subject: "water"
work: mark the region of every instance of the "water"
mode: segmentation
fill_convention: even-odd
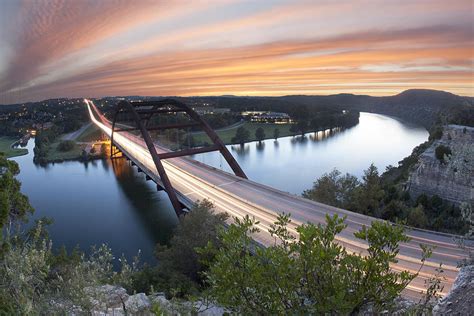
[[[78,244],[85,251],[92,245],[106,243],[113,249],[115,255],[123,254],[130,258],[141,249],[144,261],[153,261],[153,250],[157,242],[166,243],[177,220],[165,192],[157,192],[153,183],[145,181],[145,176],[131,167],[123,160],[103,160],[86,163],[72,162],[53,164],[43,167],[34,165],[32,161],[33,141],[29,141],[28,147],[30,154],[14,159],[20,164],[21,172],[19,177],[23,184],[22,188],[36,210],[34,218],[46,216],[54,219],[54,223],[48,230],[57,247],[63,245],[70,249]],[[336,168],[343,172],[348,172],[360,177],[372,161],[382,171],[389,165],[397,165],[398,161],[409,155],[414,147],[427,140],[429,134],[424,128],[405,123],[383,115],[361,113],[360,123],[355,127],[336,133],[323,132],[308,134],[304,137],[288,137],[272,140],[228,147],[250,179],[296,194],[301,194],[303,190],[310,188],[315,180],[324,173]],[[200,161],[230,171],[223,158],[217,153],[206,153],[194,157]]]
[[[323,174],[335,168],[344,173],[348,172],[359,177],[363,176],[363,172],[373,162],[382,173],[388,165],[397,166],[399,161],[410,154],[414,147],[427,140],[429,135],[427,131],[422,127],[402,122],[387,116],[368,113],[360,113],[360,123],[354,127],[332,134],[328,131],[308,134],[303,138],[301,136],[280,138],[276,141],[270,140],[248,143],[243,146],[239,145],[227,146],[249,178],[257,182],[269,185],[287,192],[298,194],[311,187],[314,181]],[[230,168],[217,152],[195,155],[195,159],[221,169],[231,172]]]

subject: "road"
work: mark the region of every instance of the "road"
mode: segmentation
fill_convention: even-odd
[[[255,240],[265,246],[274,245],[274,240],[268,232],[270,226],[281,212],[291,213],[292,222],[289,227],[291,232],[296,234],[296,227],[304,222],[325,223],[325,214],[347,216],[346,223],[348,227],[336,237],[337,241],[345,246],[348,251],[362,254],[366,253],[366,243],[353,237],[353,233],[365,225],[367,226],[377,219],[308,200],[249,180],[243,179],[188,158],[174,158],[163,161],[164,167],[171,181],[181,200],[195,201],[207,199],[213,202],[217,211],[228,213],[232,216],[241,217],[248,215],[260,222],[257,226],[261,231],[253,236]],[[419,275],[408,287],[404,293],[406,297],[417,298],[425,287],[425,280],[436,273],[435,269],[442,263],[445,277],[443,295],[450,289],[458,271],[456,265],[459,260],[466,257],[465,253],[459,249],[452,236],[433,232],[418,230],[410,230],[407,234],[413,239],[409,242],[401,245],[397,263],[391,266],[393,270],[416,272],[420,264],[421,252],[419,244],[422,243],[435,248],[432,256],[425,264]],[[114,133],[114,140],[124,153],[136,163],[144,171],[156,181],[160,181],[157,172],[147,148],[142,139],[129,133]],[[93,103],[87,102],[92,121],[110,136],[110,126],[103,116],[96,119],[93,114]],[[157,152],[163,152],[167,150],[155,144]],[[474,245],[470,242],[469,249],[474,249]],[[96,115],[101,115],[97,110]]]
[[[93,123],[89,122],[77,130],[67,134],[63,135],[62,139],[65,140],[74,140],[86,130],[86,129]]]

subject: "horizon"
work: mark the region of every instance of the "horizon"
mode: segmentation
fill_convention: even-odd
[[[0,53],[0,104],[15,104],[47,99],[138,95],[144,96],[212,97],[231,95],[237,97],[273,97],[293,95],[319,96],[341,94],[392,96],[410,89],[426,89],[444,91],[467,97],[474,96],[473,67],[474,29],[471,1],[459,0],[451,2],[422,0],[406,3],[391,1],[376,5],[374,1],[331,2],[279,1],[256,3],[245,1],[207,1],[164,3],[152,1],[57,1],[7,1],[0,4],[0,44],[4,48]]]
[[[295,94],[274,96],[268,95],[196,95],[188,96],[166,95],[106,95],[95,97],[82,96],[76,97],[66,97],[62,96],[51,98],[46,99],[22,102],[18,103],[0,104],[0,106],[17,105],[31,103],[38,103],[50,100],[69,99],[93,99],[116,98],[136,97],[151,98],[204,98],[209,97],[213,98],[222,97],[249,98],[272,98],[291,97],[295,96],[314,97],[327,97],[341,95],[366,96],[367,97],[391,97],[399,95],[408,91],[423,91],[440,92],[454,95],[459,97],[466,98],[474,98],[474,95],[459,95],[452,93],[448,91],[432,89],[407,89],[396,93],[392,95],[378,95],[358,94],[341,92],[332,94]]]

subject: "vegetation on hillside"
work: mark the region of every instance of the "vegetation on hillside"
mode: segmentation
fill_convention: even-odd
[[[360,213],[396,222],[404,222],[411,226],[458,234],[465,234],[470,227],[462,214],[461,209],[441,199],[436,195],[430,198],[425,195],[421,195],[415,200],[410,199],[409,193],[404,190],[402,185],[395,183],[390,179],[385,178],[385,175],[379,175],[377,168],[372,164],[365,172],[361,182],[355,176],[348,174],[342,175],[337,169],[325,174],[315,181],[311,189],[304,191],[303,196],[316,201]]]
[[[344,218],[327,216],[325,225],[308,223],[297,227],[298,238],[289,231],[290,216],[282,214],[270,228],[270,233],[275,239],[275,244],[267,248],[254,247],[251,235],[257,232],[256,222],[247,216],[241,220],[236,218],[234,223],[228,229],[220,231],[219,238],[222,244],[217,247],[211,243],[199,253],[214,255],[214,260],[209,263],[209,269],[205,274],[209,285],[208,294],[219,303],[239,314],[283,315],[288,314],[329,314],[333,315],[353,313],[372,303],[376,310],[389,309],[394,300],[417,274],[405,271],[397,272],[390,269],[390,264],[395,263],[400,244],[409,240],[400,226],[394,226],[385,222],[373,222],[371,227],[363,227],[360,231],[353,233],[355,237],[368,243],[368,256],[350,253],[342,246],[336,242],[337,235],[345,229]],[[422,246],[423,252],[422,263],[432,252]]]
[[[122,257],[119,270],[113,269],[115,260],[106,244],[94,249],[87,255],[76,249],[68,253],[64,248],[54,251],[45,226],[49,221],[41,219],[28,231],[23,231],[21,224],[32,210],[27,198],[20,191],[21,185],[15,177],[19,172],[18,165],[0,154],[0,228],[2,232],[0,259],[0,314],[54,314],[87,313],[102,308],[97,302],[108,299],[101,286],[108,284],[125,287],[130,293],[164,291],[168,297],[191,299],[201,297],[215,301],[233,311],[243,313],[281,314],[287,312],[310,313],[351,313],[366,304],[373,304],[377,308],[389,308],[393,301],[416,275],[405,271],[397,272],[389,270],[389,264],[395,262],[399,243],[409,240],[401,227],[382,222],[375,222],[355,233],[355,237],[369,243],[368,256],[351,254],[335,241],[345,226],[343,217],[328,217],[325,225],[306,224],[297,228],[298,239],[288,231],[289,215],[282,215],[271,227],[271,232],[278,241],[269,248],[258,248],[252,243],[250,233],[257,231],[251,218],[234,219],[234,223],[226,228],[227,214],[214,214],[212,204],[206,201],[196,204],[190,213],[182,219],[169,244],[157,246],[158,264],[141,266],[138,257],[130,263]],[[424,249],[420,264],[430,255],[430,250]]]

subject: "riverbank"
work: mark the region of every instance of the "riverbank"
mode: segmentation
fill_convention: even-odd
[[[6,153],[5,154],[7,158],[10,158],[20,156],[28,154],[28,150],[25,148],[14,148],[13,146],[18,140],[17,138],[13,137],[6,136],[2,136],[1,138],[0,136],[0,152]]]
[[[217,134],[226,145],[233,145],[238,143],[232,141],[236,134],[237,129],[241,127],[245,128],[249,133],[249,137],[246,143],[257,141],[256,132],[258,128],[263,128],[265,136],[262,140],[275,139],[275,130],[278,130],[278,134],[277,138],[292,136],[297,136],[301,135],[301,132],[295,132],[291,130],[292,124],[257,123],[251,122],[245,122],[238,125],[234,124],[231,128],[224,128],[216,131]],[[195,146],[201,146],[211,142],[205,132],[191,133]],[[321,129],[310,129],[304,134],[307,134],[321,131]]]
[[[103,153],[101,149],[102,141],[100,141],[101,133],[99,129],[94,125],[90,123],[87,123],[77,130],[71,133],[58,135],[52,143],[47,145],[47,151],[45,156],[41,161],[42,164],[69,161],[86,161],[103,158]],[[60,144],[65,142],[69,142],[70,143],[68,151],[63,149]]]

